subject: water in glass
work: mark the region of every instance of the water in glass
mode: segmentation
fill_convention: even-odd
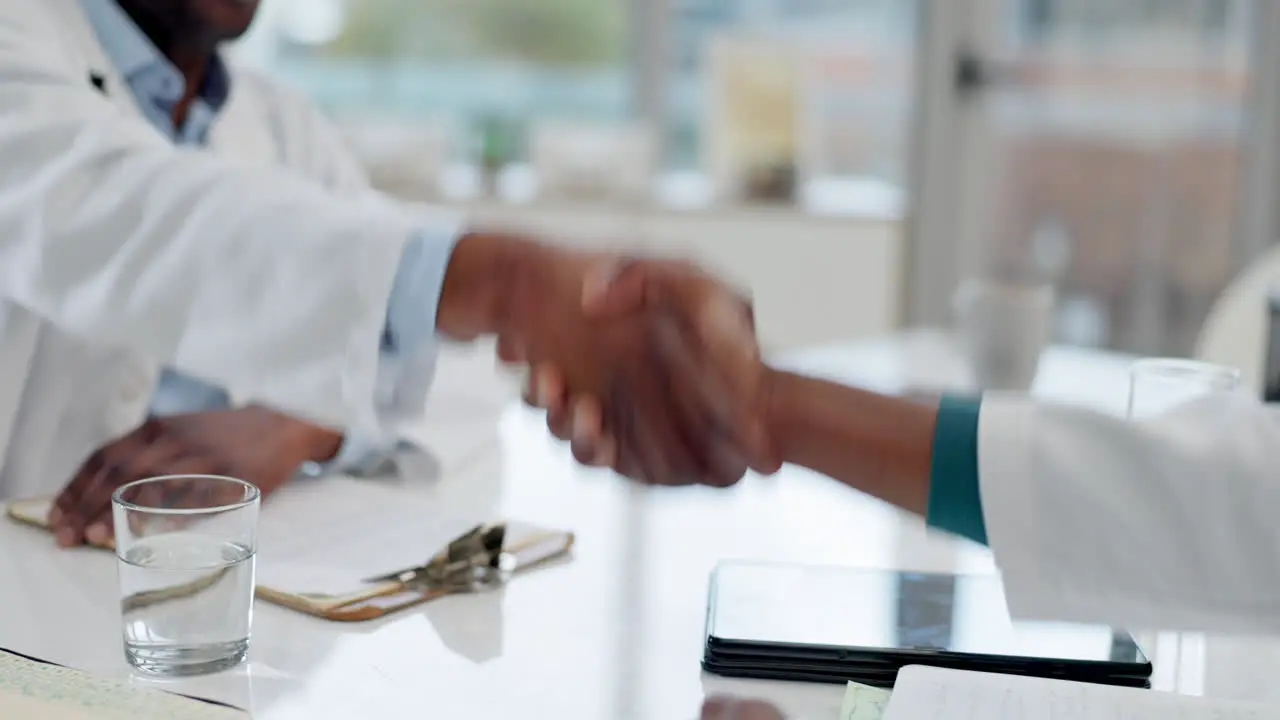
[[[125,650],[128,661],[140,670],[161,674],[189,674],[211,672],[233,666],[244,660],[248,647],[253,595],[255,553],[252,549],[219,537],[192,532],[174,532],[140,539],[118,557]]]

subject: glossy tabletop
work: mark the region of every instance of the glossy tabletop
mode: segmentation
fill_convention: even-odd
[[[479,447],[467,451],[456,422],[438,425],[448,458],[435,478],[406,478],[403,490],[473,514],[514,517],[575,530],[578,541],[572,560],[519,578],[501,592],[445,599],[366,625],[329,623],[261,602],[256,604],[250,662],[220,675],[179,681],[157,681],[130,674],[121,652],[114,558],[93,550],[58,552],[43,532],[0,521],[0,647],[137,683],[212,698],[250,709],[256,718],[438,718],[681,719],[694,717],[705,694],[725,692],[771,699],[798,718],[836,718],[842,689],[832,686],[724,680],[700,672],[708,574],[721,559],[740,558],[881,568],[994,572],[993,560],[984,548],[925,530],[920,521],[809,472],[789,469],[772,478],[751,477],[734,489],[648,490],[631,486],[605,472],[577,469],[567,451],[546,436],[539,417],[513,403],[468,403],[466,390],[486,383],[507,392],[489,360],[469,356],[468,362],[445,365],[438,380],[445,417],[465,416],[472,428],[490,426]],[[912,333],[884,340],[794,353],[782,362],[807,371],[886,391],[964,387],[966,375],[943,337]],[[1280,644],[1261,639],[1224,639],[1151,634],[1160,687],[1276,701],[1280,696],[1265,667],[1280,667]],[[1049,399],[1090,404],[1112,412],[1124,407],[1127,357],[1056,348],[1047,353],[1035,392]]]

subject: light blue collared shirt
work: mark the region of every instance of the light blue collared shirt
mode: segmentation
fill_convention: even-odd
[[[175,126],[171,113],[186,91],[185,78],[113,0],[82,0],[82,6],[106,53],[127,85],[141,112],[155,128],[179,145],[205,146],[211,126],[228,99],[231,90],[230,75],[220,56],[214,56],[182,126]],[[430,372],[430,363],[407,361],[421,353],[434,352],[436,310],[448,261],[456,238],[424,229],[411,237],[404,250],[391,293],[381,351],[383,367],[394,376],[401,373]],[[169,369],[164,370],[150,406],[154,415],[168,415],[229,407],[230,399],[225,390]],[[327,467],[308,462],[303,471],[314,475],[332,468],[356,474],[377,474],[392,466],[394,452],[402,446],[396,439],[370,437],[357,432],[347,432],[340,455]],[[113,88],[103,87],[99,89],[109,94]]]

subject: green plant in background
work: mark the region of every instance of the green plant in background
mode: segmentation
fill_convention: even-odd
[[[625,53],[625,3],[609,0],[350,0],[347,6],[345,27],[341,35],[324,50],[325,54],[349,57],[394,59],[455,60],[475,58],[523,62],[562,67],[595,67],[620,63]]]
[[[479,135],[479,159],[482,166],[488,173],[496,172],[514,159],[517,151],[516,142],[518,131],[513,121],[500,115],[487,115],[479,119],[476,125]]]

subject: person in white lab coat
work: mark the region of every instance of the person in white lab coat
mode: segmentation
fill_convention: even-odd
[[[273,488],[304,461],[344,460],[394,446],[397,424],[422,410],[438,333],[460,340],[493,333],[530,360],[556,360],[577,388],[605,394],[626,388],[643,402],[631,408],[642,424],[662,424],[680,411],[654,389],[662,371],[645,357],[656,319],[593,326],[580,312],[583,275],[595,258],[504,234],[482,232],[438,211],[395,203],[372,190],[336,132],[307,101],[263,79],[225,67],[217,47],[246,28],[258,6],[254,0],[0,0],[0,434],[0,498],[53,492],[75,474],[50,516],[62,545],[108,536],[110,491],[131,478],[169,472],[226,472]],[[706,472],[707,460],[686,451],[684,458]],[[701,424],[675,430],[697,436]]]
[[[769,368],[751,355],[752,337],[705,325],[683,327],[688,341],[661,344],[660,352],[678,354],[690,347],[709,349],[703,358],[668,359],[667,365],[689,368],[687,384],[736,398],[742,408],[740,437],[755,431],[767,438],[749,461],[767,473],[784,461],[804,466],[927,518],[931,525],[990,545],[1003,574],[1009,608],[1017,617],[1108,624],[1121,627],[1280,634],[1280,525],[1274,518],[1280,503],[1280,409],[1238,394],[1209,397],[1143,422],[1132,422],[1087,410],[1043,404],[1022,396],[946,397],[936,404],[885,396]],[[558,436],[571,440],[576,458],[658,485],[708,481],[704,478],[649,472],[627,459],[642,438],[600,416],[602,405],[588,395],[566,392],[554,367],[540,366],[531,373],[530,401],[548,409],[548,423]],[[699,274],[689,267],[673,271],[652,264],[624,267],[603,293],[596,291],[587,301],[594,313],[623,314],[677,294],[669,286],[675,276]]]

